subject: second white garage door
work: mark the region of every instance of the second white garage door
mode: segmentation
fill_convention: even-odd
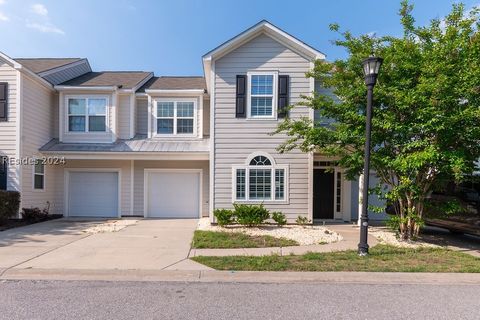
[[[68,175],[68,216],[77,217],[118,217],[118,172],[97,172],[71,171]]]
[[[146,182],[145,185],[145,193],[146,197],[145,202],[146,217],[167,218],[198,218],[200,215],[200,171],[176,171],[168,171],[146,170],[145,175]]]

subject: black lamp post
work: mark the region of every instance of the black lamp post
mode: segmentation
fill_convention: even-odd
[[[366,134],[364,162],[364,168],[363,173],[364,177],[363,181],[362,200],[362,208],[360,220],[361,221],[360,230],[360,241],[358,245],[358,254],[364,256],[368,254],[369,245],[367,241],[368,237],[368,198],[370,157],[372,109],[373,95],[373,89],[376,83],[377,78],[383,59],[378,57],[371,56],[363,61],[363,69],[365,77],[365,83],[367,87],[367,98],[366,121]]]

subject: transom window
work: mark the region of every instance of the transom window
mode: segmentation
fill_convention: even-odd
[[[156,114],[157,134],[162,135],[180,135],[185,134],[190,135],[194,134],[195,128],[195,103],[192,101],[156,101]]]
[[[106,132],[107,110],[107,105],[108,103],[107,98],[93,97],[89,98],[68,98],[68,132]]]
[[[287,166],[276,166],[273,161],[267,157],[262,155],[259,155],[252,158],[245,167],[234,167],[234,201],[260,201],[269,200],[273,201],[277,200],[282,201],[286,200],[286,186]]]
[[[261,118],[263,117],[270,118],[274,116],[274,111],[275,83],[275,74],[249,74],[249,90],[250,95],[249,102],[249,113],[250,117],[255,118]]]
[[[35,190],[42,190],[44,189],[45,181],[44,182],[45,176],[45,169],[43,160],[35,159],[34,165],[33,180],[33,186]]]

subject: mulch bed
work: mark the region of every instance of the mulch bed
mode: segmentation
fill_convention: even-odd
[[[11,219],[9,219],[5,221],[0,223],[0,231],[4,231],[10,229],[29,225],[37,223],[51,220],[58,219],[63,217],[63,215],[59,214],[52,214],[44,218],[36,220]]]

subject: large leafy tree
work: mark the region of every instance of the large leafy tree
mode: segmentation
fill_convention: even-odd
[[[315,151],[327,155],[337,157],[351,179],[362,173],[365,135],[365,116],[366,92],[361,65],[363,59],[372,54],[384,58],[374,95],[371,166],[380,179],[376,189],[387,202],[394,205],[395,213],[394,218],[402,239],[412,239],[417,236],[425,214],[426,201],[439,178],[449,177],[461,181],[465,175],[475,170],[475,162],[480,156],[480,54],[479,11],[475,9],[467,11],[462,4],[452,6],[452,10],[445,18],[432,20],[428,26],[417,27],[412,12],[413,6],[403,0],[399,14],[404,33],[401,37],[388,36],[378,37],[367,35],[355,36],[351,33],[339,31],[338,25],[331,25],[332,30],[338,32],[341,37],[335,44],[348,50],[348,58],[332,62],[316,61],[314,69],[306,76],[313,77],[326,88],[330,88],[335,96],[316,94],[302,102],[317,110],[320,117],[333,119],[333,124],[329,126],[320,126],[305,118],[298,120],[287,119],[279,125],[277,132],[285,132],[290,137],[278,148],[282,153],[298,147],[305,152]]]

